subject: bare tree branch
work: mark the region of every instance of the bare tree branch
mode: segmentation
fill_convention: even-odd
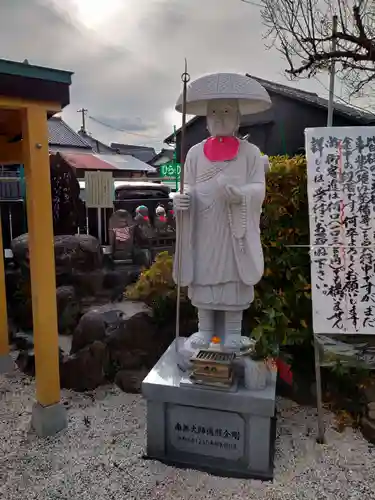
[[[328,69],[332,61],[336,62],[338,73],[348,85],[351,95],[360,92],[366,85],[375,81],[375,0],[258,0],[263,7],[262,14],[264,25],[268,28],[267,37],[271,42],[282,54],[289,66],[285,71],[292,77],[310,77]],[[338,27],[336,33],[332,34],[332,18],[335,13],[338,19]],[[334,38],[337,46],[332,50],[332,42]]]

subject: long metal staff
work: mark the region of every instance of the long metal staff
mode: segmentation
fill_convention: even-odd
[[[181,211],[177,211],[177,259],[177,291],[176,314],[176,342],[175,340],[176,351],[178,354],[178,350],[180,327],[180,311],[181,289],[181,285],[182,245],[182,215]],[[180,187],[179,191],[182,195],[184,191],[184,176],[185,144],[186,118],[187,85],[190,79],[190,75],[187,71],[187,61],[185,58],[185,70],[181,77],[183,84],[182,118],[182,120],[180,150]]]

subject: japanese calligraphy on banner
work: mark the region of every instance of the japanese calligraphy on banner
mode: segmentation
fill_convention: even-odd
[[[114,186],[112,172],[98,171],[85,171],[85,192],[86,208],[113,208],[113,202]]]
[[[308,177],[308,193],[310,230],[312,294],[313,306],[313,326],[315,334],[375,334],[375,328],[375,127],[332,127],[305,130]]]

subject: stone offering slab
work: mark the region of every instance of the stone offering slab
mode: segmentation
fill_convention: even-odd
[[[237,380],[234,381],[231,386],[213,385],[206,384],[198,382],[194,382],[188,377],[183,377],[180,383],[180,387],[187,387],[193,389],[199,389],[201,390],[207,388],[210,390],[213,390],[223,392],[236,392],[238,389],[238,385]]]

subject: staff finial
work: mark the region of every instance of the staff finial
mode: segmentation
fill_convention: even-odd
[[[182,114],[182,123],[181,132],[180,155],[180,162],[181,166],[180,181],[180,192],[183,193],[184,177],[184,171],[183,166],[185,159],[185,142],[186,120],[186,111],[187,89],[187,85],[190,80],[190,75],[188,71],[187,59],[185,57],[185,66],[184,73],[180,76],[183,83],[183,91]]]

